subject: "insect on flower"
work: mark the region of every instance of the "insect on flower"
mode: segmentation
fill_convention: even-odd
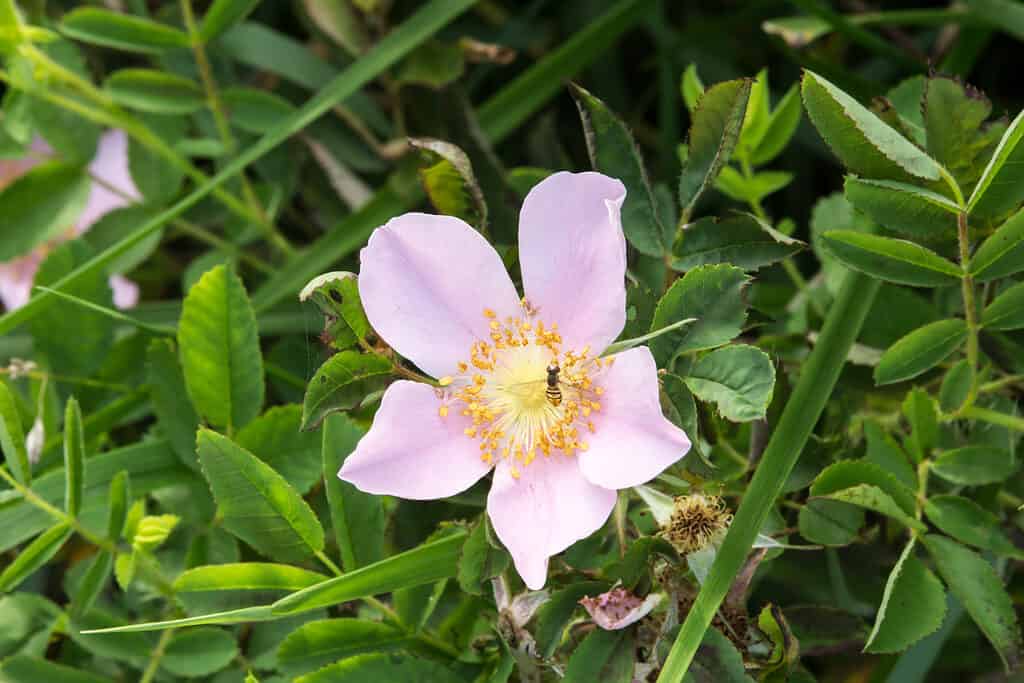
[[[536,589],[545,583],[548,559],[603,526],[616,501],[616,490],[647,482],[684,455],[691,445],[687,436],[661,413],[656,365],[649,350],[641,346],[603,358],[601,354],[624,328],[626,248],[619,215],[626,191],[620,181],[595,173],[556,173],[535,186],[525,200],[520,216],[519,248],[524,296],[519,295],[496,250],[477,232],[457,218],[414,213],[402,215],[374,231],[362,253],[358,287],[369,321],[383,340],[426,373],[438,379],[437,385],[401,380],[388,387],[370,429],[344,463],[338,476],[367,492],[416,499],[444,498],[460,492],[494,469],[487,510],[498,538],[505,544],[527,586]]]

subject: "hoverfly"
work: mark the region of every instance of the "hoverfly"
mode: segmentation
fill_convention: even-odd
[[[546,370],[547,374],[547,385],[545,393],[548,401],[551,405],[556,407],[560,405],[562,401],[562,392],[559,383],[560,366],[554,361],[548,365]]]

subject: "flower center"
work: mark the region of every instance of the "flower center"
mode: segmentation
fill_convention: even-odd
[[[459,375],[441,378],[439,414],[444,418],[453,408],[473,421],[465,430],[466,436],[479,440],[481,459],[491,464],[499,457],[510,462],[512,476],[518,478],[522,467],[528,466],[537,456],[550,457],[554,454],[569,456],[588,447],[584,435],[596,431],[592,414],[600,411],[603,388],[596,383],[602,373],[614,361],[590,356],[589,346],[579,350],[562,350],[562,340],[555,323],[549,326],[536,318],[534,309],[524,299],[522,317],[501,320],[488,308],[483,313],[490,323],[490,341],[476,341],[470,349],[468,361],[459,362]]]

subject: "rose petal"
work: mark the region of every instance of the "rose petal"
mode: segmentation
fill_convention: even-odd
[[[489,323],[482,312],[489,307],[501,317],[519,315],[521,310],[517,293],[496,251],[479,233],[457,218],[416,213],[409,213],[393,219],[373,233],[360,256],[359,292],[370,323],[386,342],[426,372],[436,377],[454,374],[459,360],[468,360],[470,348],[475,340],[490,340]]]
[[[425,384],[402,380],[393,383],[385,393],[370,430],[358,443],[354,452],[347,457],[338,476],[366,492],[419,500],[434,499],[453,495],[465,490],[486,474],[491,466],[481,460],[478,443],[462,433],[470,421],[453,411],[443,418],[439,415],[440,402],[433,388]]]
[[[578,350],[589,344],[594,353],[600,353],[619,335],[625,323],[626,293],[625,287],[626,247],[620,220],[620,211],[626,192],[621,182],[598,173],[574,173],[561,172],[550,176],[536,185],[525,199],[520,216],[519,246],[525,297],[539,312],[539,318],[548,324],[556,322],[566,348]]]
[[[128,158],[128,140],[126,134],[118,129],[103,133],[99,141],[96,154],[89,167],[90,173],[104,182],[93,182],[86,205],[79,217],[76,227],[77,234],[83,233],[105,214],[116,209],[126,206],[141,196],[131,177]],[[107,185],[117,190],[108,189]]]
[[[618,630],[626,627],[640,620],[652,611],[661,601],[663,596],[657,593],[653,593],[642,599],[623,587],[618,587],[595,597],[585,597],[578,601],[587,611],[596,625],[605,630]]]
[[[664,417],[660,407],[657,369],[653,357],[647,347],[637,347],[615,355],[613,365],[596,381],[604,390],[599,418],[595,420],[596,432],[588,436],[588,450],[580,454],[580,469],[589,481],[597,485],[615,489],[636,486],[652,479],[687,453],[691,444],[686,434]]]
[[[528,587],[535,590],[542,588],[546,579],[549,557],[558,553],[597,530],[605,523],[615,504],[617,492],[591,484],[580,474],[576,458],[553,454],[550,458],[540,457],[528,466],[521,468],[518,480],[512,476],[507,461],[498,465],[488,498],[487,511],[497,535],[512,556],[516,569]]]
[[[140,292],[138,284],[120,275],[114,275],[109,278],[109,284],[112,290],[113,296],[113,302],[116,307],[120,309],[126,309],[134,307],[138,301]]]

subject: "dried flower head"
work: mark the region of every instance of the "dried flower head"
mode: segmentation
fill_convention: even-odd
[[[721,497],[693,494],[675,498],[673,512],[667,524],[663,525],[661,535],[673,545],[680,554],[687,555],[706,547],[724,533],[733,518]]]

